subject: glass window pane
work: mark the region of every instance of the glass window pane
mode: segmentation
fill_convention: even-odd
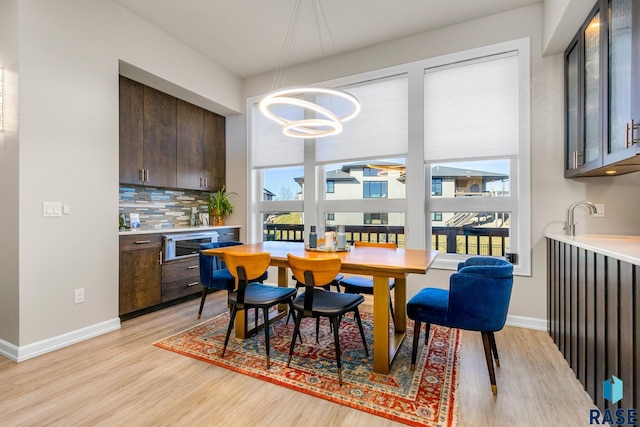
[[[433,164],[431,168],[431,196],[444,198],[463,197],[510,197],[510,185],[509,160],[503,160],[472,161],[466,162],[453,162]]]
[[[304,217],[302,212],[263,212],[263,241],[293,241],[300,242],[304,241]]]
[[[567,76],[566,101],[567,145],[567,169],[573,169],[578,166],[574,164],[573,155],[574,152],[583,152],[578,142],[578,109],[579,101],[578,58],[579,50],[575,46],[567,57],[566,72]]]
[[[503,256],[509,249],[509,212],[433,212],[432,217],[432,249],[445,253],[467,254],[472,255]],[[435,214],[440,214],[439,220],[434,220]]]
[[[277,201],[290,200],[303,200],[302,184],[304,175],[304,169],[301,165],[294,167],[272,168],[262,170],[263,176],[263,193],[262,200],[265,201],[273,200]]]
[[[584,33],[584,50],[585,66],[584,89],[584,130],[585,146],[584,163],[589,162],[598,158],[600,154],[600,141],[599,137],[600,121],[600,54],[600,14],[596,13],[585,30]]]
[[[609,145],[608,152],[612,153],[626,148],[626,128],[627,122],[631,116],[630,108],[631,104],[631,60],[633,56],[632,47],[632,0],[609,0],[609,64],[609,73],[608,77],[609,91]]]
[[[339,163],[325,165],[325,173],[327,181],[325,199],[330,200],[358,200],[368,198],[404,199],[406,195],[406,178],[405,173],[406,163],[404,158],[370,160],[357,162]],[[330,180],[333,184],[331,188],[329,184]],[[334,192],[329,191],[330,187]]]
[[[360,241],[381,242],[396,242],[399,248],[404,248],[405,242],[404,232],[405,218],[405,214],[397,212],[334,212],[326,214],[325,228],[331,231],[335,231],[339,225],[344,225],[348,242]]]

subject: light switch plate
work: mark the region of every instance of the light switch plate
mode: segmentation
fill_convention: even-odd
[[[595,204],[597,211],[595,214],[592,215],[595,217],[605,217],[605,204]]]
[[[58,217],[62,216],[62,203],[60,202],[43,202],[43,217]]]

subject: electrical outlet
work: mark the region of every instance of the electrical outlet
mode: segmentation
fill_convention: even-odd
[[[605,204],[595,204],[597,211],[595,214],[592,215],[595,217],[605,217]]]
[[[80,288],[82,289],[76,289],[74,292],[74,303],[76,304],[83,303],[85,300],[85,292],[84,288]]]

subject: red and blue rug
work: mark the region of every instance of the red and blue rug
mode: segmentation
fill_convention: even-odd
[[[245,340],[231,338],[224,357],[220,357],[228,322],[228,312],[156,343],[156,346],[323,399],[413,426],[453,426],[455,422],[456,391],[458,381],[460,337],[459,331],[432,325],[429,347],[420,346],[416,370],[412,373],[410,366],[413,324],[409,322],[407,335],[387,376],[372,371],[373,325],[371,314],[361,313],[371,355],[366,358],[356,323],[351,316],[342,320],[340,331],[343,371],[343,386],[338,383],[333,337],[326,319],[321,320],[319,343],[315,340],[315,319],[307,318],[302,321],[303,345],[297,341],[290,369],[286,367],[293,325],[281,319],[271,325],[271,370],[266,369],[263,331]]]

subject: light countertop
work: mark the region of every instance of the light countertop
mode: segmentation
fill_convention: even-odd
[[[240,228],[240,225],[226,225],[222,226],[192,226],[169,228],[149,229],[131,230],[119,231],[119,235],[126,235],[149,234],[153,234],[162,233],[160,234],[179,232],[192,232],[213,230],[231,228]]]
[[[550,233],[546,233],[545,237],[569,244],[607,256],[636,265],[640,265],[640,236],[604,235],[589,235],[567,236],[562,234]]]

